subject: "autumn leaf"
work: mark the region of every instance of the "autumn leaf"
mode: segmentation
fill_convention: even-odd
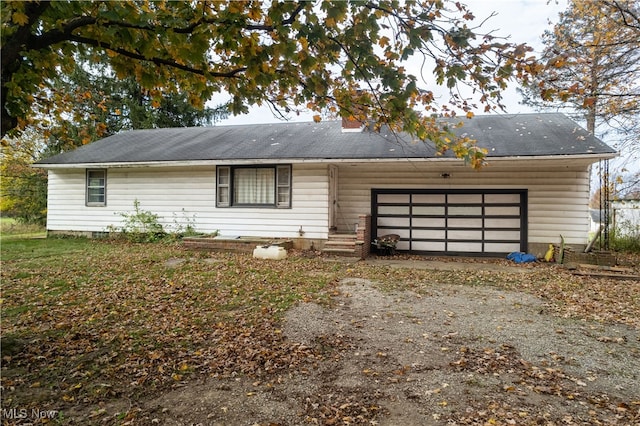
[[[12,21],[13,22],[18,25],[21,26],[27,25],[29,22],[29,18],[25,13],[21,12],[14,12],[11,17]]]

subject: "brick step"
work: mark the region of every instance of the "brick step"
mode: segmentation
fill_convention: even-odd
[[[356,240],[357,236],[354,234],[330,234],[328,240],[323,249],[323,253],[340,256],[345,256],[349,257],[356,256]]]
[[[357,235],[350,233],[334,233],[329,235],[322,252],[326,254],[347,257],[357,257],[356,246]]]

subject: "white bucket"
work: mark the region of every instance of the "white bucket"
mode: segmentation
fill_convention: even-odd
[[[282,247],[278,246],[256,246],[253,252],[253,257],[261,259],[271,259],[278,260],[286,258],[287,254],[286,250]]]

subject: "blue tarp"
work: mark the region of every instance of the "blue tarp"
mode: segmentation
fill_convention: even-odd
[[[507,259],[514,261],[516,263],[525,263],[534,262],[537,260],[536,256],[535,256],[531,254],[520,252],[513,252],[508,255],[507,254]]]

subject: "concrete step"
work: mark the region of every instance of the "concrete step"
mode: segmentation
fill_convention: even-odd
[[[325,246],[355,246],[357,241],[353,240],[327,240],[329,241],[325,242]]]
[[[331,255],[346,257],[357,257],[355,250],[348,250],[336,248],[326,248],[326,247],[321,251],[326,254]]]
[[[328,240],[331,241],[342,241],[347,240],[351,241],[351,240],[355,241],[357,239],[357,235],[355,234],[329,234],[329,236]]]
[[[323,249],[323,252],[328,252],[335,253],[339,252],[350,253],[355,253],[355,250],[353,249],[344,248],[340,247],[326,247],[326,245]]]

